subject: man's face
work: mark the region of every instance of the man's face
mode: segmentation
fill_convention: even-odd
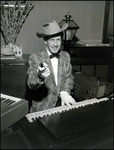
[[[54,54],[58,52],[61,46],[61,36],[55,36],[57,37],[53,37],[49,39],[46,41],[45,40],[45,44],[46,44],[49,51]]]

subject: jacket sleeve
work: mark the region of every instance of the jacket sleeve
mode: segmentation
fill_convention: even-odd
[[[29,57],[29,67],[27,71],[27,76],[28,74],[27,79],[27,83],[29,87],[29,88],[34,90],[38,88],[43,84],[45,79],[42,79],[38,77],[38,67],[40,63],[36,54],[31,54]]]
[[[70,57],[69,53],[66,52],[66,64],[65,69],[66,67],[65,74],[65,80],[63,88],[63,91],[65,91],[69,93],[70,95],[71,93],[72,88],[73,89],[74,80],[74,76],[72,74],[72,66],[70,62]]]

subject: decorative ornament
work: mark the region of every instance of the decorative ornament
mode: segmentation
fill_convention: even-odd
[[[33,9],[34,5],[33,1],[25,1],[24,5],[22,2],[23,1],[13,1],[14,3],[14,5],[9,5],[11,4],[7,3],[7,6],[5,1],[1,1],[1,31],[4,38],[5,43],[8,45],[9,43],[13,43],[13,45],[16,41],[17,36],[20,31],[20,29],[26,18],[31,10]]]

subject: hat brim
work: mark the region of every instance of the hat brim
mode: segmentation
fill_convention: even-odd
[[[40,38],[42,38],[48,36],[54,35],[62,32],[67,29],[68,25],[68,23],[67,23],[63,24],[63,25],[60,31],[56,32],[57,33],[46,34],[42,31],[40,31],[36,32],[36,35]]]

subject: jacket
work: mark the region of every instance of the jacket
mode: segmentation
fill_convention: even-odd
[[[42,50],[36,53],[31,54],[29,57],[29,66],[27,72],[28,77],[27,78],[27,83],[30,89],[34,91],[34,93],[32,97],[32,105],[30,111],[31,112],[35,112],[43,110],[52,108],[56,105],[59,94],[61,91],[65,91],[69,93],[70,95],[72,88],[73,90],[74,78],[72,74],[72,67],[70,61],[70,56],[68,52],[64,51],[60,51],[60,57],[58,61],[58,84],[56,87],[55,79],[54,75],[53,70],[49,56],[46,50],[44,49],[42,49]],[[50,71],[50,75],[46,78],[45,79],[43,83],[42,82],[38,76],[38,72],[37,70],[39,65],[42,61],[48,64]],[[34,85],[34,89],[32,89],[30,85]]]

